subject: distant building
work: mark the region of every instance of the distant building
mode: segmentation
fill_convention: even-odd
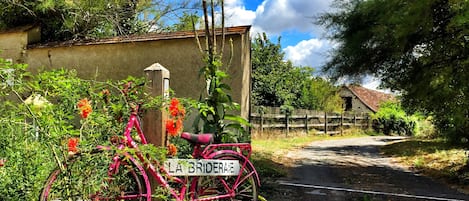
[[[371,113],[369,112],[375,113],[378,111],[380,103],[391,100],[395,100],[394,95],[381,92],[376,90],[368,89],[358,85],[351,85],[347,86],[343,86],[339,93],[344,102],[343,105],[344,111],[348,112],[365,113]]]

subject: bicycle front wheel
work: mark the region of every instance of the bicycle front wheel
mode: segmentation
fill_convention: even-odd
[[[111,173],[109,164],[110,160],[114,155],[110,152],[105,151],[96,153],[81,153],[70,160],[60,168],[52,172],[45,184],[40,196],[40,201],[79,200],[129,200],[142,201],[151,199],[151,193],[147,182],[146,174],[139,169],[136,164],[129,160],[119,160],[113,163],[115,169]]]
[[[194,178],[191,183],[191,191],[192,199],[199,200],[210,199],[216,197],[220,200],[241,201],[257,201],[258,199],[259,182],[254,167],[243,158],[234,154],[225,153],[214,156],[212,159],[227,160],[238,160],[241,166],[241,170],[239,176],[202,176]]]

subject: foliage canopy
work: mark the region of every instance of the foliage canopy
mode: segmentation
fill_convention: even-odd
[[[280,43],[280,37],[276,44],[269,40],[265,33],[255,37],[252,43],[252,100],[254,105],[277,107],[284,106],[291,106],[295,108],[300,108],[316,110],[337,111],[341,111],[341,100],[337,93],[338,88],[321,78],[312,76],[314,69],[310,67],[299,67],[295,66],[289,61],[284,61],[284,53],[281,48]]]
[[[335,1],[338,11],[327,13],[318,18],[318,23],[329,29],[329,38],[338,42],[338,46],[332,53],[331,59],[325,66],[325,71],[330,73],[334,78],[347,77],[359,77],[369,74],[382,78],[382,86],[402,92],[404,105],[411,109],[423,111],[434,115],[438,128],[456,140],[462,137],[469,137],[469,70],[469,2],[465,0],[426,0],[420,1],[398,0],[354,0],[350,1]]]
[[[106,37],[124,35],[144,33],[152,31],[160,31],[171,30],[169,23],[177,12],[181,10],[194,8],[189,0],[166,1],[164,0],[117,0],[113,1],[99,0],[94,1],[84,0],[46,0],[42,1],[24,0],[19,1],[15,0],[0,0],[0,6],[3,10],[0,14],[0,30],[5,29],[28,25],[39,24],[41,27],[43,41],[55,41],[75,39]]]

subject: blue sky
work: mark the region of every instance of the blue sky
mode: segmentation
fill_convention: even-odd
[[[277,42],[277,37],[281,36],[281,43],[286,59],[291,61],[297,66],[310,66],[319,71],[321,66],[328,58],[326,54],[333,47],[334,43],[322,37],[325,30],[321,27],[314,24],[313,17],[332,10],[330,6],[333,0],[225,0],[226,20],[228,26],[246,25],[252,25],[251,36],[254,37],[258,33],[265,32],[273,42]],[[371,78],[365,81],[364,86],[370,88],[376,88],[379,83],[378,80]]]
[[[281,44],[284,49],[287,58],[295,64],[299,66],[310,66],[319,69],[326,59],[324,55],[331,47],[332,43],[322,38],[323,33],[323,28],[315,25],[313,17],[318,16],[319,14],[330,10],[329,5],[333,0],[225,0],[227,12],[227,17],[228,25],[252,25],[252,30],[251,34],[253,38],[258,33],[266,32],[274,43],[280,35],[281,39]]]

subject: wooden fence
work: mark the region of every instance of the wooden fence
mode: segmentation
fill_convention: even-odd
[[[264,107],[254,106],[250,118],[254,130],[261,133],[266,129],[273,130],[284,130],[287,136],[290,130],[303,130],[307,132],[314,129],[319,134],[329,134],[327,135],[341,134],[344,129],[355,127],[365,129],[369,128],[371,125],[370,119],[368,114],[362,113],[358,114],[354,113],[331,113],[319,111],[303,110],[294,110],[290,115],[280,111],[280,108]]]

